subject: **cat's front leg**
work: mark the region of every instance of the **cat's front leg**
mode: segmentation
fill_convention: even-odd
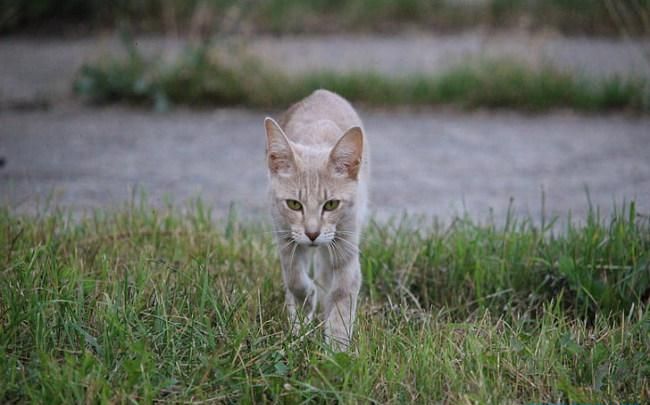
[[[308,254],[303,247],[297,246],[294,251],[285,255],[281,255],[281,262],[283,270],[283,277],[285,289],[285,296],[287,309],[292,333],[298,332],[302,321],[310,322],[313,318],[317,305],[317,289],[313,282],[308,276],[309,260]]]
[[[325,330],[327,342],[336,350],[343,351],[348,349],[352,335],[356,312],[357,299],[361,283],[361,275],[358,255],[354,255],[345,265],[340,268],[333,269],[333,278],[331,288],[326,300],[327,302]]]

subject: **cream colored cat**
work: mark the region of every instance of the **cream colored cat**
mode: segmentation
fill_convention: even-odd
[[[368,148],[361,121],[355,111],[345,99],[327,90],[318,90],[289,109],[277,123],[271,118],[265,118],[267,142],[267,161],[269,170],[273,220],[278,243],[290,323],[294,332],[300,319],[311,321],[316,314],[324,322],[326,339],[339,351],[349,346],[355,316],[357,297],[361,282],[358,246],[361,228],[367,205],[367,187],[369,171]],[[302,319],[297,311],[302,311]]]

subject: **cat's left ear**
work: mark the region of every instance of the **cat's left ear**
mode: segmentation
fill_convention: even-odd
[[[293,175],[296,171],[296,162],[294,153],[289,141],[280,126],[272,118],[267,117],[264,122],[267,138],[267,163],[271,174],[283,176],[288,176]]]
[[[360,127],[356,126],[347,130],[334,147],[330,153],[328,165],[331,172],[336,176],[341,177],[345,177],[356,180],[361,166],[363,151],[363,133]]]

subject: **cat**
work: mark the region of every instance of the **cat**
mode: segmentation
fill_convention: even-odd
[[[301,320],[309,322],[316,317],[324,323],[326,341],[336,350],[347,350],[351,339],[361,278],[358,246],[368,201],[369,155],[367,142],[361,120],[349,102],[335,93],[325,90],[317,90],[288,109],[277,122],[268,116],[264,121],[267,142],[266,157],[270,182],[271,208],[275,235],[278,243],[290,328],[295,332]]]

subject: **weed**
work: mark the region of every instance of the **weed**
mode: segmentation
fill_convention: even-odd
[[[448,104],[469,108],[511,108],[532,111],[542,111],[554,108],[571,108],[583,111],[597,111],[617,109],[645,112],[650,109],[647,83],[642,80],[622,80],[617,78],[597,79],[580,78],[549,66],[534,68],[512,60],[484,61],[457,67],[439,75],[417,74],[405,77],[394,77],[370,71],[345,73],[323,72],[308,73],[289,77],[267,67],[255,59],[244,58],[237,63],[224,63],[207,45],[189,49],[174,63],[167,65],[156,59],[146,59],[132,48],[124,60],[111,59],[97,64],[83,66],[75,83],[76,92],[94,103],[124,102],[149,104],[164,110],[172,103],[191,105],[244,105],[253,107],[276,108],[284,107],[320,88],[332,90],[352,101],[371,106],[389,107],[399,105],[431,106]]]

